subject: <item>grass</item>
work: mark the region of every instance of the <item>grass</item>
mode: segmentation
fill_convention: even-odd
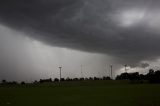
[[[0,106],[9,106],[7,105],[14,106],[160,106],[160,85],[158,84],[130,84],[129,85],[127,81],[85,81],[81,82],[64,82],[60,84],[58,83],[50,84],[52,83],[38,85],[34,86],[29,85],[25,86],[6,86],[0,87]]]

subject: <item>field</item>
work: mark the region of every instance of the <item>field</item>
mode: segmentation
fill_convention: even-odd
[[[0,89],[0,106],[9,106],[7,105],[14,106],[160,106],[160,85],[158,84],[129,84],[128,81],[88,81],[76,82],[72,82],[52,83],[54,84],[49,83],[32,86],[33,85],[15,86],[1,86]]]

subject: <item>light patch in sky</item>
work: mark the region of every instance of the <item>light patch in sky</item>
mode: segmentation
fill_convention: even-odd
[[[144,28],[148,28],[154,31],[154,33],[159,32],[160,24],[160,14],[159,10],[155,9],[157,10],[152,9],[154,10],[140,9],[127,9],[129,10],[124,10],[120,12],[119,11],[118,18],[116,14],[116,16],[118,21],[118,25],[121,27],[133,27],[139,25],[141,25],[142,24]]]
[[[160,10],[154,10],[156,11],[151,11],[151,14],[148,14],[147,19],[148,23],[150,27],[151,28],[157,30],[155,31],[159,31],[160,27]]]
[[[123,11],[120,15],[120,26],[128,27],[133,26],[137,24],[143,20],[145,16],[145,12],[144,11],[134,10],[126,10],[128,11]]]

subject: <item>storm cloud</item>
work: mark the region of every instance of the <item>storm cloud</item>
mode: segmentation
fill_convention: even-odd
[[[69,48],[84,51],[96,53],[101,53],[110,55],[116,58],[119,63],[137,64],[143,61],[149,61],[154,60],[159,58],[160,50],[160,30],[159,32],[160,24],[160,15],[159,10],[160,2],[156,0],[92,0],[29,0],[0,0],[0,23],[15,30],[25,32],[27,36],[52,46]],[[142,66],[146,67],[147,63]]]

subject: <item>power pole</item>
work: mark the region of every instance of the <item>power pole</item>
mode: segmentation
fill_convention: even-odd
[[[111,76],[110,76],[112,80],[112,71],[113,67],[114,66],[110,65]]]
[[[127,64],[124,65],[125,69],[126,74],[127,72]]]
[[[60,71],[60,77],[59,82],[61,82],[61,73],[62,67],[59,67]]]
[[[83,78],[83,66],[81,64],[81,78]]]

